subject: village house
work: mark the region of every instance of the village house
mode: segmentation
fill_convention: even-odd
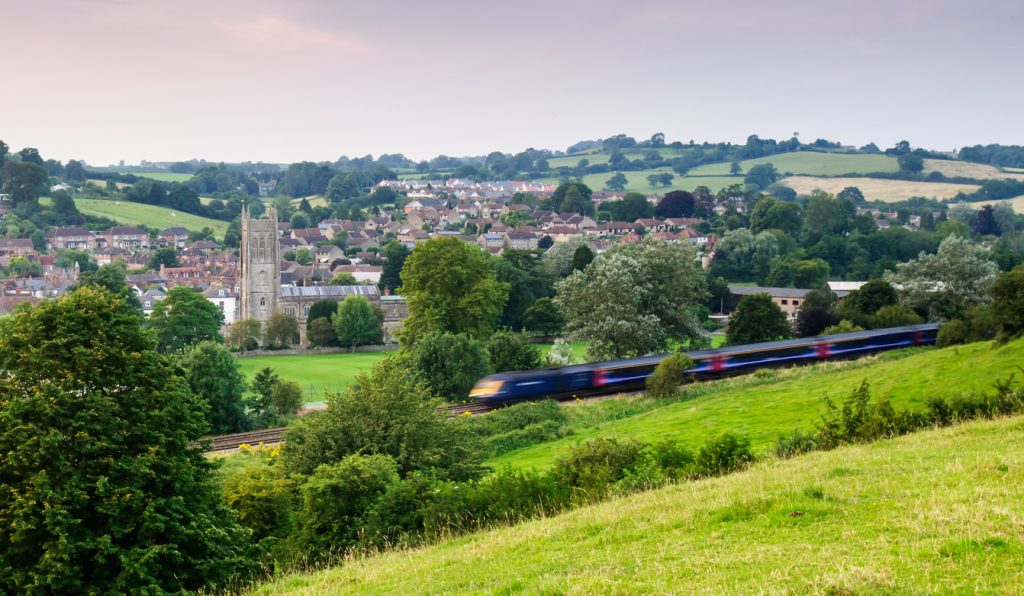
[[[137,227],[131,226],[114,226],[100,233],[99,238],[104,246],[131,249],[148,248],[150,245],[150,237],[148,233]]]
[[[234,288],[227,288],[220,286],[211,286],[203,292],[205,298],[217,306],[223,315],[223,323],[224,327],[230,326],[237,320],[238,304],[238,295]]]
[[[348,265],[340,265],[331,272],[335,275],[341,272],[350,273],[358,282],[378,284],[380,281],[383,269],[381,266],[361,264],[352,264]]]
[[[37,254],[30,238],[2,238],[0,241],[0,255],[19,256],[28,256]]]
[[[80,227],[60,227],[50,231],[45,235],[46,241],[46,246],[48,250],[64,249],[70,249],[91,251],[96,249],[97,245],[96,240],[96,236],[90,232]]]
[[[504,236],[505,242],[504,246],[511,249],[532,250],[538,247],[539,238],[533,232],[513,231],[507,231]]]
[[[188,230],[183,227],[171,227],[165,229],[158,233],[157,238],[157,244],[161,246],[171,247],[176,249],[185,247],[188,240]]]

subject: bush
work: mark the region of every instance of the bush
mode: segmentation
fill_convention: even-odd
[[[822,335],[830,335],[853,332],[856,331],[861,331],[864,329],[856,325],[847,319],[843,319],[838,325],[831,326],[826,328],[822,331]]]
[[[494,332],[487,346],[491,370],[496,373],[508,371],[529,370],[539,368],[541,363],[540,351],[526,340],[525,336],[506,330]]]
[[[936,346],[941,348],[956,345],[968,343],[970,339],[970,332],[969,327],[965,321],[959,319],[956,319],[945,322],[939,330],[936,340]]]
[[[301,487],[302,501],[302,545],[321,553],[334,549],[350,547],[358,542],[370,508],[387,490],[389,486],[398,482],[397,465],[391,457],[379,455],[351,455],[334,464],[325,464],[317,468]]]
[[[888,305],[880,308],[875,314],[868,317],[871,328],[877,329],[919,324],[925,321],[915,311],[903,305]]]
[[[294,529],[296,522],[296,513],[298,497],[297,485],[294,479],[284,476],[278,467],[260,464],[248,466],[237,473],[227,475],[223,484],[223,494],[225,502],[236,512],[242,525],[252,530],[252,539],[259,544],[262,551],[268,552],[278,558],[282,556],[280,545]]]
[[[571,365],[576,362],[576,358],[571,346],[564,339],[556,339],[548,353],[544,356],[543,363],[544,367],[562,367]]]
[[[552,420],[545,420],[525,427],[490,436],[484,439],[485,450],[488,457],[495,457],[525,447],[569,436],[573,433],[572,429],[562,423]]]
[[[568,454],[557,461],[551,473],[557,482],[571,489],[575,498],[585,502],[599,499],[607,495],[612,485],[622,479],[630,468],[637,463],[644,445],[634,440],[619,441],[615,439],[599,438],[575,447]]]
[[[788,458],[807,453],[814,450],[817,446],[815,438],[813,433],[809,433],[798,429],[787,435],[780,435],[777,441],[774,449],[774,453],[777,457],[784,458]]]
[[[1019,265],[1011,271],[999,275],[989,291],[993,301],[992,306],[994,323],[998,326],[999,339],[1003,341],[1016,337],[1024,333],[1024,265]]]
[[[686,371],[694,367],[694,362],[689,356],[677,353],[664,358],[657,366],[652,374],[646,381],[647,394],[652,397],[660,398],[672,396],[685,379]]]
[[[691,475],[697,477],[705,477],[725,474],[745,467],[753,463],[755,459],[750,447],[750,439],[731,433],[725,433],[719,437],[709,440],[698,452],[690,471]]]

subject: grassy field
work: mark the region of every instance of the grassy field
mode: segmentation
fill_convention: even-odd
[[[263,367],[270,367],[283,378],[299,383],[304,393],[306,405],[318,405],[323,403],[323,395],[325,391],[339,392],[344,390],[361,371],[367,371],[377,362],[392,351],[295,355],[247,357],[238,359],[243,375],[250,381]],[[571,345],[578,361],[582,361],[586,350],[585,344],[573,343]],[[550,349],[551,345],[539,345],[541,352],[545,355]]]
[[[587,159],[590,165],[604,164],[609,162],[611,154],[610,152],[594,152],[591,153],[552,158],[548,160],[550,167],[555,168],[566,167],[575,168],[581,159]],[[627,149],[622,151],[623,155],[630,160],[642,159],[645,153],[651,149]],[[682,151],[666,147],[658,149],[663,158],[671,159],[679,155]]]
[[[1024,195],[1013,198],[1001,200],[995,200],[976,202],[964,203],[975,208],[979,208],[985,205],[993,205],[1002,203],[1009,204],[1018,214],[1024,214]]]
[[[1002,171],[990,165],[959,161],[924,159],[924,173],[939,172],[948,177],[960,176],[984,180],[989,179],[1010,178],[1024,181],[1024,174]]]
[[[765,157],[741,161],[740,165],[744,174],[753,166],[765,163],[772,163],[779,172],[786,173],[831,176],[851,173],[894,172],[899,169],[895,158],[884,155],[844,154],[812,152],[792,152]],[[687,176],[702,175],[724,176],[729,174],[731,163],[721,162],[697,167],[688,172]]]
[[[848,363],[830,363],[778,372],[778,380],[760,380],[750,376],[687,386],[680,398],[666,404],[645,398],[585,402],[570,410],[570,423],[576,431],[572,436],[510,452],[489,462],[493,466],[546,468],[572,445],[597,437],[632,437],[642,440],[676,439],[691,447],[699,447],[707,438],[729,430],[749,436],[757,450],[763,450],[772,445],[779,435],[798,429],[811,430],[823,410],[822,397],[842,398],[865,380],[869,380],[874,395],[888,395],[895,407],[921,408],[930,395],[952,396],[963,392],[989,389],[995,379],[1008,377],[1024,359],[1024,339],[995,348],[988,342],[943,349],[926,349],[905,357],[896,353]],[[630,403],[645,399],[648,403]]]
[[[940,199],[950,198],[961,192],[969,193],[979,189],[977,185],[925,182],[852,177],[844,178],[826,178],[806,176],[792,176],[784,179],[780,182],[792,188],[800,194],[808,194],[816,189],[835,194],[847,187],[858,187],[867,199],[894,202],[901,201],[913,197],[922,197]]]
[[[662,194],[674,190],[686,190],[691,191],[697,187],[703,185],[709,187],[712,192],[716,192],[722,188],[734,184],[743,184],[743,176],[691,176],[681,177],[677,175],[670,186],[666,187],[661,186],[651,187],[647,179],[647,175],[667,172],[672,173],[670,168],[659,168],[655,169],[623,172],[628,181],[625,192],[638,192],[644,194]],[[583,178],[583,182],[595,191],[603,191],[606,183],[614,174],[614,173],[587,174]],[[553,179],[546,179],[542,182],[557,184],[559,180]]]
[[[1024,423],[1020,417],[973,423],[781,461],[772,459],[741,473],[702,481],[684,483],[587,507],[558,516],[448,540],[429,547],[348,560],[342,566],[311,574],[287,576],[257,590],[261,594],[412,593],[640,594],[645,593],[815,593],[819,594],[1016,593],[1024,583],[1024,500],[1019,497],[1024,481]]]
[[[108,217],[126,225],[146,225],[161,229],[174,226],[180,226],[193,231],[202,230],[205,226],[213,229],[218,237],[222,237],[228,226],[228,222],[211,219],[160,206],[121,201],[102,199],[91,199],[77,198],[74,203],[83,214],[97,216]]]
[[[191,179],[194,175],[185,173],[159,172],[126,172],[136,176],[164,182],[185,182]]]

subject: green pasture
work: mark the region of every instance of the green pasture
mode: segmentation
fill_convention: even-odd
[[[578,594],[1013,594],[1024,584],[1024,421],[1018,417],[966,424],[784,460],[766,460],[745,471],[721,477],[683,483],[582,508],[552,517],[449,539],[430,546],[344,559],[332,568],[281,577],[256,589],[259,594],[410,594],[415,593]]]
[[[770,156],[740,161],[743,176],[754,166],[765,163],[772,163],[780,173],[787,173],[826,176],[840,175],[850,173],[895,172],[899,170],[896,158],[884,155],[849,154],[810,152],[791,152]],[[687,172],[687,176],[724,176],[730,173],[731,162],[720,162],[696,167]]]
[[[691,176],[681,177],[676,175],[671,185],[651,187],[647,179],[648,174],[673,173],[670,168],[656,168],[656,169],[622,172],[628,182],[625,188],[625,192],[636,192],[644,194],[662,194],[674,190],[684,190],[691,191],[700,186],[707,186],[713,193],[732,184],[743,184],[743,176]],[[615,173],[590,174],[583,176],[583,182],[594,191],[603,191],[607,182]],[[552,178],[543,181],[550,183],[557,184],[558,180]]]
[[[198,231],[206,227],[212,228],[217,237],[222,237],[227,228],[228,222],[208,218],[156,205],[149,205],[120,200],[84,198],[75,198],[76,205],[83,214],[110,218],[124,225],[145,225],[160,229],[176,226],[180,226],[192,231]]]
[[[160,172],[124,172],[124,174],[130,174],[138,177],[147,178],[163,182],[185,182],[191,179],[194,175],[186,173]]]
[[[583,402],[570,409],[570,423],[575,432],[569,437],[512,451],[489,462],[492,466],[544,468],[550,465],[571,446],[598,437],[634,438],[649,441],[672,438],[692,447],[698,447],[709,437],[728,431],[749,436],[755,448],[764,451],[781,435],[797,429],[812,430],[823,409],[823,397],[841,398],[867,380],[875,396],[888,396],[896,408],[921,408],[932,395],[951,396],[966,392],[988,390],[995,380],[1020,372],[1018,368],[1024,360],[1024,339],[1000,346],[985,342],[942,349],[922,348],[909,355],[905,352],[885,354],[852,362],[826,363],[811,367],[803,367],[686,386],[675,399],[661,401],[643,398]]]

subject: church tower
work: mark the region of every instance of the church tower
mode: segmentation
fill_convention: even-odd
[[[272,207],[268,208],[265,218],[251,219],[247,207],[243,207],[241,218],[241,238],[240,261],[241,265],[240,314],[241,318],[265,322],[277,309],[280,286],[280,260],[276,210]]]

